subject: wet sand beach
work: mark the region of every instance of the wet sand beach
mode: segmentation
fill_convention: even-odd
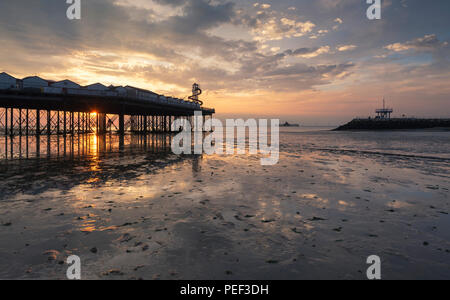
[[[0,138],[0,279],[66,279],[66,258],[73,254],[81,257],[82,279],[366,279],[367,257],[373,255],[381,256],[383,279],[450,279],[450,219],[449,215],[450,163],[450,133],[441,131],[351,132],[333,132],[321,130],[283,129],[280,135],[280,162],[274,166],[261,166],[259,156],[245,155],[223,156],[214,155],[176,156],[170,152],[169,137],[153,136],[126,136],[123,142],[116,135],[101,138],[91,135],[75,140],[41,140],[38,156],[34,141],[19,144],[18,139]]]

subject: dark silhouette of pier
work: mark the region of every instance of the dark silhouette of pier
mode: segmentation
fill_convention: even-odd
[[[89,133],[104,134],[108,132],[117,132],[122,135],[126,132],[143,133],[170,133],[172,123],[175,119],[182,118],[189,120],[192,124],[194,113],[200,110],[205,118],[214,114],[216,110],[197,106],[182,106],[169,103],[161,103],[146,101],[141,99],[123,96],[101,96],[66,94],[48,94],[38,91],[16,90],[0,90],[0,134],[13,136],[46,135],[61,135]]]

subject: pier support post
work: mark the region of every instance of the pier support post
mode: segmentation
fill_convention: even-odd
[[[8,108],[5,108],[5,126],[4,124],[5,128],[5,136],[9,135],[8,134]],[[6,141],[8,140],[6,139],[5,139]],[[7,151],[4,152],[7,153]]]
[[[74,131],[75,131],[74,127],[75,125],[75,121],[74,121],[75,119],[74,112],[70,112],[71,123],[70,128],[72,136],[74,135]]]
[[[14,110],[13,108],[9,109],[11,110],[10,115],[10,135],[13,136],[14,134]]]
[[[63,135],[66,136],[67,132],[67,113],[68,112],[64,111],[63,122],[64,122],[63,129]]]
[[[19,127],[19,136],[22,136],[22,109],[19,109],[19,121],[18,119]]]
[[[51,135],[51,111],[49,110],[47,110],[47,134],[50,135]]]
[[[80,112],[78,112],[77,115],[77,133],[79,134],[81,129],[81,125]]]
[[[29,136],[29,109],[26,109],[26,136]]]
[[[87,113],[82,113],[83,124],[82,131],[83,134],[86,133],[87,129],[86,114]]]
[[[39,136],[40,134],[40,110],[36,110],[36,135]]]
[[[122,135],[124,135],[125,131],[125,128],[124,115],[125,114],[121,113],[119,115],[119,133]]]
[[[56,127],[57,135],[61,134],[60,133],[60,111],[57,111],[57,129]]]
[[[97,128],[97,133],[100,134],[105,134],[106,132],[106,114],[102,113],[98,113],[97,116],[98,121],[96,122],[98,123]]]
[[[147,133],[148,124],[147,121],[147,115],[145,115],[144,117],[143,115],[144,122],[143,120],[144,126],[143,130],[145,134],[146,133]]]
[[[131,132],[133,132],[133,134],[136,130],[136,116],[132,115],[130,117],[130,122]]]

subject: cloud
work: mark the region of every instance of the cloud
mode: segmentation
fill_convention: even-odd
[[[301,48],[294,50],[286,50],[285,54],[303,58],[313,58],[318,56],[322,54],[325,54],[330,52],[330,47],[328,46],[321,46],[323,47],[307,48]]]
[[[343,46],[338,46],[337,49],[340,53],[341,52],[350,51],[355,49],[358,47],[355,45],[341,45]]]
[[[255,40],[260,41],[268,41],[281,40],[287,38],[301,37],[312,32],[316,25],[310,21],[300,21],[290,18],[284,17],[280,18],[263,12],[253,17],[245,17],[239,21],[250,27],[250,28]]]
[[[448,42],[443,42],[439,41],[439,40],[435,34],[430,34],[423,37],[414,39],[415,40],[408,41],[404,43],[395,43],[385,46],[385,50],[386,49],[396,52],[401,52],[410,50],[421,51],[435,51],[443,48],[448,46]]]

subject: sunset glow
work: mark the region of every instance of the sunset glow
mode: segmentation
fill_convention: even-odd
[[[366,1],[276,1],[265,3],[250,1],[157,1],[99,0],[83,2],[81,21],[70,21],[62,17],[47,17],[49,5],[64,12],[66,8],[64,1],[50,4],[45,1],[33,1],[17,0],[14,4],[23,8],[21,16],[15,16],[7,0],[0,4],[2,46],[0,55],[9,59],[2,61],[2,70],[18,77],[34,74],[55,80],[68,78],[81,84],[100,82],[106,85],[131,85],[182,98],[188,97],[193,82],[199,82],[204,89],[205,105],[217,108],[217,114],[289,116],[310,123],[339,123],[355,116],[367,116],[378,106],[383,97],[402,114],[414,116],[442,116],[449,112],[448,103],[450,72],[448,33],[449,18],[440,17],[449,7],[446,1],[427,3],[415,0],[397,2],[385,1],[383,5],[383,19],[375,22],[366,19]],[[39,22],[39,27],[31,26],[32,22]],[[409,24],[416,24],[414,31]],[[43,42],[51,38],[51,43]]]

